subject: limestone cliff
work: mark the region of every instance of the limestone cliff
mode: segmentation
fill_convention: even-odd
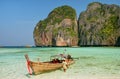
[[[75,46],[80,45],[78,46],[85,45],[115,45],[120,46],[120,6],[119,6],[112,4],[113,5],[102,4],[98,2],[92,2],[94,3],[90,3],[87,8],[86,11],[81,12],[77,22],[76,13],[76,12],[72,7],[68,6],[63,6],[56,8],[52,11],[51,11],[46,19],[39,21],[34,30],[34,37],[35,45],[38,46]]]
[[[103,4],[96,2],[92,3],[90,3],[87,8],[87,10],[81,13],[78,20],[79,30],[79,45],[120,45],[120,7],[116,5],[111,5]]]
[[[38,23],[35,28],[34,31],[34,37],[35,45],[38,46],[76,46],[78,43],[78,29],[76,16],[76,12],[72,7],[68,6],[64,5],[66,6],[63,6],[56,8],[52,11],[50,13],[46,19],[42,20],[39,22]]]

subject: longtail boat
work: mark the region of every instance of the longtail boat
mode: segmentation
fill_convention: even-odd
[[[74,63],[74,61],[70,55],[66,55],[62,54],[51,56],[51,58],[55,58],[55,59],[49,60],[51,61],[42,62],[38,62],[40,61],[36,62],[30,61],[30,60],[27,54],[26,53],[25,57],[27,61],[27,65],[29,73],[31,74],[35,74],[35,75],[47,72],[55,70],[60,69],[63,67],[63,62],[62,64],[63,59],[62,58],[64,58],[65,58],[69,61],[67,61],[68,65],[70,65]],[[60,58],[60,60],[56,59],[56,58],[57,57],[61,57],[61,60]],[[31,70],[33,72],[30,72],[30,68]]]

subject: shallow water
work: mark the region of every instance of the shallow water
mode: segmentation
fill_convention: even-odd
[[[45,79],[66,79],[63,77],[66,77],[68,79],[75,79],[76,77],[79,79],[81,75],[90,76],[101,76],[99,77],[105,76],[109,76],[113,77],[114,76],[118,78],[112,78],[115,79],[120,79],[120,48],[118,47],[87,47],[73,48],[69,48],[65,47],[63,48],[0,48],[0,79],[38,79],[42,78]],[[62,53],[70,54],[75,58],[79,58],[79,60],[76,60],[75,64],[71,65],[65,74],[61,68],[61,70],[57,70],[52,72],[39,75],[35,76],[36,75],[28,75],[28,73],[26,65],[26,61],[24,57],[25,54],[28,54],[30,58],[30,60],[37,61],[38,57],[40,60],[41,61],[46,61],[50,60],[50,56],[53,55],[59,54]],[[64,75],[65,76],[60,76],[60,75]]]

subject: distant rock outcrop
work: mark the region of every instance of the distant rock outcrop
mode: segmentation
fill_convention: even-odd
[[[78,20],[79,30],[79,45],[120,45],[120,7],[116,5],[111,5],[103,4],[96,2],[92,3],[90,3],[87,8],[87,10],[81,13]]]
[[[50,13],[47,18],[39,22],[38,23],[35,28],[34,31],[34,35],[35,45],[38,46],[76,46],[78,43],[78,28],[77,23],[76,12],[72,7],[68,6],[62,6],[57,8],[56,8],[51,12]]]

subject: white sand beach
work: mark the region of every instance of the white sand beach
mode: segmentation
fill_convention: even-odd
[[[62,72],[64,73],[58,74],[59,73],[55,74],[52,73],[52,74],[47,73],[49,74],[44,74],[33,76],[29,76],[28,79],[120,79],[120,76],[111,76],[113,75],[107,76],[103,76],[91,75],[87,75],[83,74],[85,75],[78,74],[74,75],[66,73]]]

